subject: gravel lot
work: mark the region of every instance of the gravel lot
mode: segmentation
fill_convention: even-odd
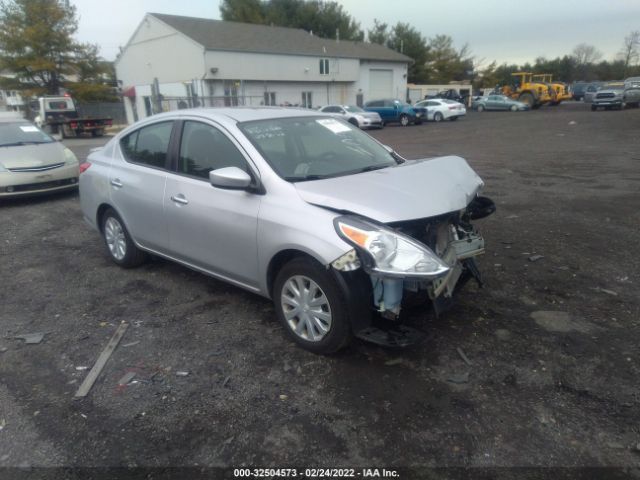
[[[486,282],[484,290],[467,283],[452,311],[437,320],[429,311],[409,311],[408,320],[430,334],[422,345],[402,350],[388,350],[360,342],[332,358],[309,355],[287,340],[268,301],[161,259],[134,270],[121,270],[110,261],[99,236],[82,222],[77,194],[6,201],[0,203],[0,353],[0,466],[287,466],[590,467],[603,466],[640,468],[640,351],[640,263],[633,250],[640,240],[640,110],[590,112],[587,105],[571,103],[524,113],[471,113],[461,121],[402,128],[393,126],[371,134],[409,158],[451,154],[463,155],[486,182],[485,194],[497,201],[498,213],[477,223],[487,239],[487,254],[478,261]],[[131,325],[89,396],[82,400],[72,398],[87,372],[76,368],[91,366],[123,319]],[[26,345],[12,336],[39,331],[48,333],[40,345]],[[101,140],[65,141],[82,158]],[[131,370],[140,382],[119,388],[118,380]],[[472,363],[465,363],[456,349],[461,349]]]

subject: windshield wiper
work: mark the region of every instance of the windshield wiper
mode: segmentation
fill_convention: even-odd
[[[0,147],[22,146],[29,145],[49,143],[51,143],[52,142],[38,141],[19,141],[21,142],[17,142],[2,144],[0,144]]]
[[[312,174],[314,175],[298,176],[294,176],[284,177],[284,180],[291,182],[297,182],[315,180],[324,179],[329,178],[336,175],[326,175]]]
[[[369,165],[371,166],[364,167],[358,170],[351,172],[354,173],[361,173],[373,171],[382,169],[392,166],[390,165]]]

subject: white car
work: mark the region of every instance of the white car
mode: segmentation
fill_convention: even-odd
[[[416,103],[415,106],[420,107],[426,107],[428,111],[427,116],[427,120],[438,122],[447,119],[451,121],[455,121],[460,117],[466,115],[466,107],[461,103],[447,99],[427,99]]]
[[[336,117],[341,118],[362,129],[367,128],[383,128],[384,124],[379,114],[375,112],[366,111],[357,106],[351,105],[328,105],[319,109],[323,113],[328,114]]]

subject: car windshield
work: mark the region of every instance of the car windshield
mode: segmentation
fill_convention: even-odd
[[[344,106],[345,110],[352,113],[358,113],[363,112],[365,111],[361,108],[357,106]]]
[[[55,140],[51,137],[35,126],[27,122],[16,122],[0,123],[0,147],[5,147],[38,144],[55,142]]]
[[[263,120],[240,123],[239,127],[280,177],[288,181],[294,182],[342,176],[389,167],[398,163],[394,156],[368,135],[349,124],[338,119],[323,117],[300,117]]]

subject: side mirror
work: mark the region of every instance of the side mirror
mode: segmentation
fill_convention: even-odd
[[[237,167],[225,167],[219,169],[213,170],[209,172],[209,179],[212,186],[224,189],[239,189],[237,190],[247,189],[251,184],[252,180],[249,174]]]
[[[382,146],[390,153],[393,154],[394,152],[395,154],[394,149],[387,145],[383,144]]]

